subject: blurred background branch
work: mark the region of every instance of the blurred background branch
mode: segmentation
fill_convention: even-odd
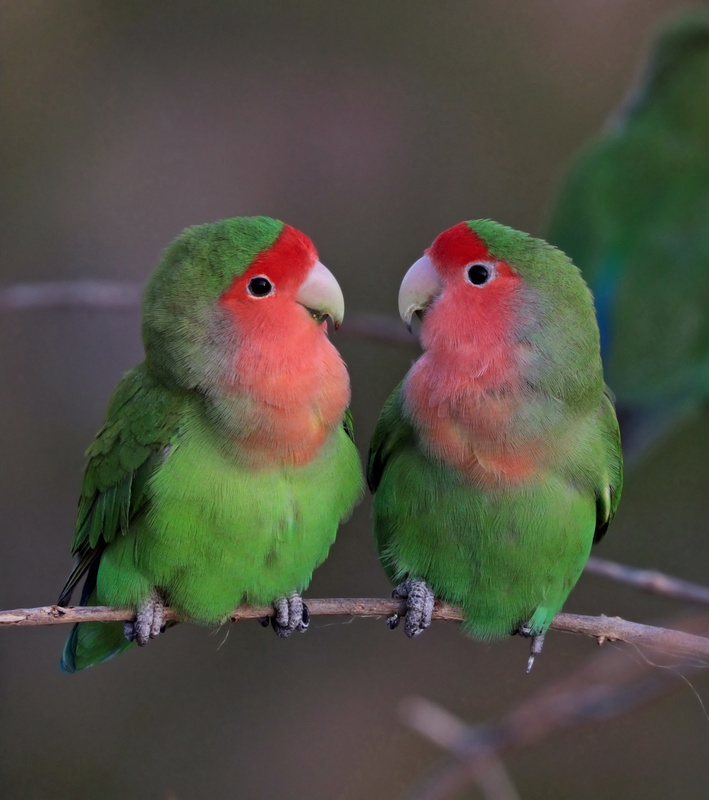
[[[641,650],[618,647],[594,657],[566,678],[553,682],[517,705],[497,722],[471,726],[437,704],[421,697],[410,697],[401,702],[399,712],[403,723],[438,747],[448,751],[451,757],[436,766],[406,794],[405,800],[444,800],[453,796],[472,783],[477,783],[487,800],[505,800],[516,796],[514,787],[502,764],[502,757],[513,753],[563,729],[585,723],[618,717],[675,690],[688,681],[688,677],[706,669],[709,664],[690,657],[659,663],[646,657]],[[671,624],[688,629],[704,638],[709,632],[709,616],[675,618]]]
[[[591,556],[585,567],[586,572],[637,588],[652,593],[694,603],[709,604],[709,587],[667,575],[659,571],[644,569],[622,564],[609,560]]]
[[[122,281],[85,279],[73,281],[54,281],[30,283],[20,283],[4,288],[0,293],[0,308],[7,310],[29,310],[47,308],[84,308],[102,310],[118,310],[135,309],[139,307],[143,288],[139,283]]]
[[[106,280],[78,280],[29,283],[18,283],[0,290],[0,309],[7,311],[23,311],[64,308],[109,311],[125,311],[139,308],[142,294],[142,285],[133,282]],[[349,336],[413,347],[417,344],[416,340],[398,320],[381,315],[366,313],[349,313],[340,333]]]

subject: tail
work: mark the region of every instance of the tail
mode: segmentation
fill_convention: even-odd
[[[73,673],[110,658],[129,648],[133,643],[127,640],[124,635],[123,622],[117,622],[102,623],[96,622],[85,622],[74,625],[65,645],[61,661],[61,669],[66,673]],[[88,599],[89,605],[96,603],[93,593]]]

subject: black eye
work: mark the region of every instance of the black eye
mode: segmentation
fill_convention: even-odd
[[[478,263],[470,266],[467,271],[467,275],[470,282],[474,285],[479,286],[486,283],[490,275],[490,269],[484,264]]]
[[[247,289],[250,294],[255,297],[264,297],[272,293],[273,287],[270,281],[265,276],[256,276],[251,279],[248,284]]]

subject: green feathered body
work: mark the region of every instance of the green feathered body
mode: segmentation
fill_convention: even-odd
[[[618,433],[610,401],[606,398],[597,415],[579,423],[577,431],[569,431],[578,460],[548,465],[529,479],[509,485],[476,486],[465,473],[429,456],[420,442],[401,402],[401,389],[396,389],[382,413],[374,440],[392,448],[391,454],[383,455],[387,465],[378,484],[376,454],[370,464],[370,480],[377,488],[374,501],[375,538],[383,566],[395,585],[410,576],[424,578],[438,598],[463,607],[466,630],[477,638],[490,639],[515,632],[522,623],[529,623],[536,634],[546,630],[580,576],[594,541],[605,530],[610,514],[610,496],[603,491],[602,476],[615,481],[613,506],[618,498]]]
[[[112,409],[120,416],[123,433],[107,455],[120,469],[122,450],[136,447],[128,438],[132,415],[143,421],[156,405],[169,407],[175,426],[156,461],[160,462],[145,483],[141,512],[135,515],[125,532],[115,536],[103,554],[97,575],[97,602],[112,605],[136,608],[156,586],[181,615],[207,623],[221,622],[239,603],[267,604],[292,590],[301,590],[309,583],[314,567],[325,559],[341,519],[348,514],[358,496],[359,459],[351,440],[342,426],[314,460],[305,465],[257,471],[224,450],[223,444],[196,401],[187,396],[159,397],[165,390],[151,384],[144,367],[137,368],[124,379],[125,385],[141,384],[129,405]],[[101,435],[94,448],[103,446]]]
[[[559,252],[545,243],[489,221],[461,224],[442,234],[427,252],[430,272],[434,267],[440,285],[422,320],[421,336],[424,353],[385,405],[371,443],[368,477],[374,495],[374,534],[383,564],[394,583],[411,578],[424,579],[439,599],[463,606],[466,631],[483,640],[512,633],[525,625],[533,635],[544,633],[580,576],[592,546],[604,534],[614,514],[621,491],[621,456],[617,420],[603,383],[591,297],[576,268]],[[464,280],[465,270],[476,262],[493,271],[494,279],[481,289]]]
[[[156,592],[184,618],[208,624],[221,623],[239,603],[266,604],[308,585],[314,568],[325,559],[341,521],[347,517],[361,494],[361,464],[351,436],[351,420],[340,404],[338,421],[321,425],[321,399],[304,376],[304,395],[290,366],[298,361],[283,347],[269,347],[254,339],[253,359],[245,348],[243,327],[237,345],[229,340],[216,364],[205,359],[203,387],[195,377],[184,379],[184,365],[194,366],[196,359],[177,358],[183,375],[176,381],[169,357],[152,366],[151,331],[145,335],[149,359],[126,375],[115,390],[104,425],[89,449],[74,546],[79,562],[63,594],[64,599],[85,571],[87,575],[82,602],[138,609]],[[121,624],[78,624],[65,649],[63,667],[71,672],[128,647]],[[253,371],[257,387],[269,381],[256,373],[265,360],[269,379],[283,369],[283,380],[275,387],[281,394],[268,402],[243,388],[215,391],[224,384],[226,364],[232,360],[231,348],[245,375]],[[314,446],[306,432],[298,431],[284,444],[288,424],[301,414],[319,436]],[[303,308],[304,336],[323,334]],[[303,406],[291,408],[289,394],[300,395]],[[338,402],[348,398],[347,386],[337,388]],[[204,226],[208,235],[222,232],[218,226]],[[154,286],[148,290],[163,297],[168,291]],[[188,249],[183,263],[194,263],[193,253]],[[335,352],[324,337],[327,359]],[[333,369],[340,370],[339,358],[332,357]],[[194,325],[185,340],[194,339]],[[267,307],[253,304],[261,314]],[[224,318],[217,327],[224,332]]]

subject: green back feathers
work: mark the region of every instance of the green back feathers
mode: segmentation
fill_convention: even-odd
[[[582,277],[579,270],[565,253],[545,241],[487,219],[468,222],[469,228],[480,237],[493,255],[509,264],[523,279],[529,287],[553,298],[556,304],[560,303],[573,305],[578,315],[586,315],[587,319],[593,319],[591,294]]]
[[[524,282],[524,302],[520,312],[519,336],[529,342],[536,365],[529,377],[543,393],[562,399],[580,410],[597,403],[603,384],[598,327],[595,320],[592,296],[578,269],[562,251],[542,240],[487,219],[468,222],[470,229],[480,237],[494,257],[504,261],[518,273]]]
[[[163,296],[172,297],[183,307],[185,295],[199,299],[214,299],[226,289],[235,277],[243,274],[258,254],[272,246],[283,228],[282,222],[266,217],[237,217],[187,228],[167,247],[158,266],[149,281],[144,300],[144,314],[152,312],[160,303]]]
[[[191,388],[201,384],[220,361],[219,354],[220,326],[227,323],[218,312],[216,301],[229,287],[235,278],[243,274],[258,255],[272,246],[283,229],[283,223],[266,217],[239,217],[187,228],[166,250],[159,265],[147,285],[143,302],[143,337],[147,362],[151,370],[169,385]]]
[[[697,107],[700,102],[708,109],[705,118],[709,116],[709,103],[707,99],[707,82],[709,78],[709,13],[703,10],[695,9],[672,18],[660,31],[652,47],[640,79],[614,121],[621,126],[654,105],[664,105],[663,114],[671,124],[677,125],[685,131],[694,127],[699,118]]]

